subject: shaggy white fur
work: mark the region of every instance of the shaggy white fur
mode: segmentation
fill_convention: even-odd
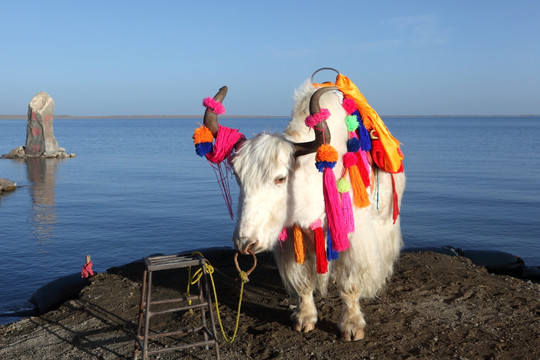
[[[280,135],[260,134],[252,139],[245,141],[233,159],[233,164],[237,180],[240,185],[240,194],[237,224],[234,234],[236,247],[244,253],[250,246],[256,253],[273,247],[287,219],[287,208],[289,175],[293,172],[294,156],[294,146]]]
[[[240,194],[237,225],[234,234],[235,247],[243,252],[250,248],[256,252],[273,249],[278,267],[284,284],[289,293],[298,297],[298,306],[293,316],[297,331],[309,331],[314,329],[318,317],[313,297],[314,290],[325,295],[329,274],[317,275],[313,233],[309,230],[303,230],[307,248],[305,264],[296,264],[292,241],[286,241],[281,247],[278,243],[278,237],[283,227],[290,227],[295,224],[305,229],[318,218],[325,221],[322,176],[315,167],[315,153],[295,158],[293,142],[305,142],[315,139],[314,132],[305,126],[304,120],[309,113],[309,100],[315,89],[308,80],[295,92],[295,104],[290,122],[282,135],[262,134],[244,142],[233,160],[233,165],[240,188]],[[390,174],[375,168],[372,172],[372,184],[369,190],[371,203],[369,207],[362,209],[355,208],[354,213],[356,231],[349,235],[350,249],[341,253],[339,259],[331,265],[343,303],[342,315],[338,325],[345,339],[356,340],[363,338],[365,323],[359,302],[360,298],[373,297],[383,286],[387,278],[392,274],[393,266],[402,245],[399,219],[393,225],[392,214],[392,180]],[[331,143],[341,156],[346,152],[347,131],[344,119],[347,114],[341,105],[342,97],[339,91],[325,93],[320,100],[320,107],[328,109],[332,115],[327,121],[331,134]],[[400,202],[405,185],[405,174],[394,174],[396,189]],[[337,179],[341,176],[342,164],[338,162],[334,170]]]

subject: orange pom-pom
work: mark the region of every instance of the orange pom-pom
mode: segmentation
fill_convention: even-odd
[[[334,163],[338,161],[338,157],[339,157],[337,150],[334,148],[329,144],[322,144],[318,149],[316,155],[316,159],[315,157],[316,162],[327,162],[331,163],[334,162]]]
[[[213,136],[211,132],[207,127],[203,126],[200,127],[194,130],[193,139],[195,145],[202,143],[213,142]]]

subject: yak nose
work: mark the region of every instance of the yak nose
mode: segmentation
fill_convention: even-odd
[[[238,251],[243,254],[248,254],[249,250],[254,250],[257,246],[257,241],[253,241],[252,242],[250,238],[242,237],[244,238],[238,238],[236,242],[236,246]]]

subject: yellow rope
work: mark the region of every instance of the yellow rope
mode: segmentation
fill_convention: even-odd
[[[246,272],[242,271],[239,274],[242,281],[241,285],[239,301],[238,305],[236,321],[234,333],[231,339],[229,340],[226,335],[223,326],[219,310],[217,295],[217,293],[212,273],[213,274],[215,270],[213,266],[208,262],[200,252],[195,252],[191,255],[198,255],[205,259],[205,265],[206,271],[210,276],[215,302],[217,316],[221,331],[225,341],[230,344],[233,343],[237,334],[239,323],[244,284],[248,281]],[[203,274],[201,267],[191,276],[191,266],[188,270],[188,276],[187,295],[189,298],[190,290],[190,285],[194,285],[200,280]],[[189,313],[193,314],[193,310],[191,308]],[[191,300],[189,300],[189,305],[191,305]]]

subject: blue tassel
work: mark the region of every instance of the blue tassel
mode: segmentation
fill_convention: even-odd
[[[330,235],[330,231],[328,231],[327,234],[327,255],[328,261],[338,260],[339,258],[339,252],[332,249],[332,240]]]
[[[358,132],[360,140],[360,146],[362,150],[366,151],[370,151],[372,147],[371,145],[371,141],[368,130],[364,126],[363,122],[359,122]],[[358,111],[355,111],[355,114],[358,113],[358,117],[359,115]]]
[[[316,162],[315,165],[317,168],[319,172],[323,172],[325,168],[333,169],[337,162],[319,161],[320,162]]]
[[[202,157],[204,156],[213,150],[213,143],[211,142],[203,142],[205,143],[200,143],[195,145],[197,155],[198,155]]]

